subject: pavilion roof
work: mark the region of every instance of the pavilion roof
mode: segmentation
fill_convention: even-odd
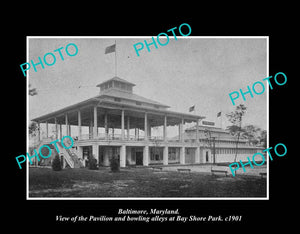
[[[125,92],[118,90],[111,89],[106,91],[101,94],[83,101],[70,105],[66,107],[32,119],[32,121],[42,122],[45,121],[50,120],[49,123],[53,122],[52,118],[59,117],[59,115],[61,119],[63,114],[73,112],[80,109],[84,109],[96,105],[101,108],[115,109],[122,109],[131,110],[135,112],[142,111],[146,111],[150,113],[161,115],[165,114],[173,117],[177,116],[178,118],[181,117],[192,120],[200,119],[204,119],[205,117],[197,115],[190,114],[177,112],[166,109],[170,106],[168,106],[160,103],[129,92]],[[145,103],[156,105],[163,107],[158,109],[154,107],[136,105],[108,100],[106,99],[107,95],[109,97],[117,97],[117,98],[133,100]]]

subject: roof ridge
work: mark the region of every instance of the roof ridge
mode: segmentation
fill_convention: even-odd
[[[131,86],[136,86],[135,84],[124,79],[117,76],[115,76],[98,84],[96,87],[98,87],[103,84],[110,81],[114,80],[128,84],[133,85]]]
[[[170,107],[170,106],[163,104],[159,102],[155,101],[151,99],[149,99],[134,93],[128,92],[122,90],[116,89],[109,89],[111,90],[107,90],[100,95],[107,96],[118,96],[113,94],[120,93],[127,95],[127,96],[121,98],[132,100],[148,103],[153,104],[160,105],[166,107]],[[143,100],[135,100],[135,97],[142,99]],[[132,96],[132,98],[128,97],[131,96]]]

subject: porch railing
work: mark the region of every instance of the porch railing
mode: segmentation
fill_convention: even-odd
[[[108,141],[120,140],[122,139],[122,135],[120,134],[113,134],[109,133],[109,134],[102,133],[98,133],[96,137],[97,138],[94,138],[92,133],[88,134],[82,134],[80,140],[84,140],[95,139],[99,140]],[[124,140],[127,141],[144,141],[145,139],[145,138],[142,134],[142,136],[129,135],[129,137],[126,133],[124,136]],[[162,136],[148,136],[148,140],[152,142],[162,142],[164,141],[164,137]],[[170,138],[166,137],[168,138],[166,140],[170,142],[179,142],[181,141],[177,138],[176,137]],[[196,140],[189,140],[185,139],[185,142],[193,142]]]

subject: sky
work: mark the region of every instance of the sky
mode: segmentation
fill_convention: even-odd
[[[150,52],[147,51],[146,46],[139,52],[141,56],[137,56],[133,44],[146,41],[151,42],[151,36],[147,37],[87,37],[83,38],[61,37],[52,38],[28,37],[28,59],[38,63],[38,56],[42,59],[45,54],[51,52],[57,57],[54,66],[46,66],[43,70],[40,65],[36,65],[37,73],[31,68],[27,78],[32,87],[37,89],[38,95],[29,97],[29,120],[60,109],[98,95],[100,90],[96,85],[115,76],[115,53],[104,54],[105,48],[114,44],[116,39],[117,76],[135,84],[134,93],[170,106],[170,110],[189,114],[189,107],[195,105],[195,112],[191,113],[207,117],[205,121],[214,121],[219,128],[222,119],[222,127],[230,125],[225,115],[235,109],[229,97],[229,93],[241,89],[247,92],[247,84],[251,87],[254,82],[261,81],[265,84],[266,90],[262,95],[254,95],[253,99],[247,93],[245,102],[241,97],[236,100],[236,105],[242,103],[248,108],[243,120],[243,125],[251,124],[267,130],[267,82],[261,80],[268,77],[267,60],[267,38],[263,37],[236,38],[220,37],[181,37],[177,36],[177,40],[170,36],[168,45],[166,38],[160,37],[161,44],[166,43],[165,47],[150,45]],[[65,47],[70,43],[74,43],[79,48],[76,56],[68,56],[65,51]],[[63,62],[58,53],[53,51],[61,47],[64,47],[61,51],[64,58]],[[218,118],[216,114],[222,110],[222,118]],[[74,53],[74,47],[69,46],[70,53]],[[47,61],[51,64],[51,56],[47,56]],[[262,90],[257,85],[257,91]]]

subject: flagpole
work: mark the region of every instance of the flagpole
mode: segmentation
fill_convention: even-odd
[[[222,121],[223,111],[221,109],[221,130],[222,128]]]
[[[116,39],[115,42],[115,76],[117,76],[117,52]]]

